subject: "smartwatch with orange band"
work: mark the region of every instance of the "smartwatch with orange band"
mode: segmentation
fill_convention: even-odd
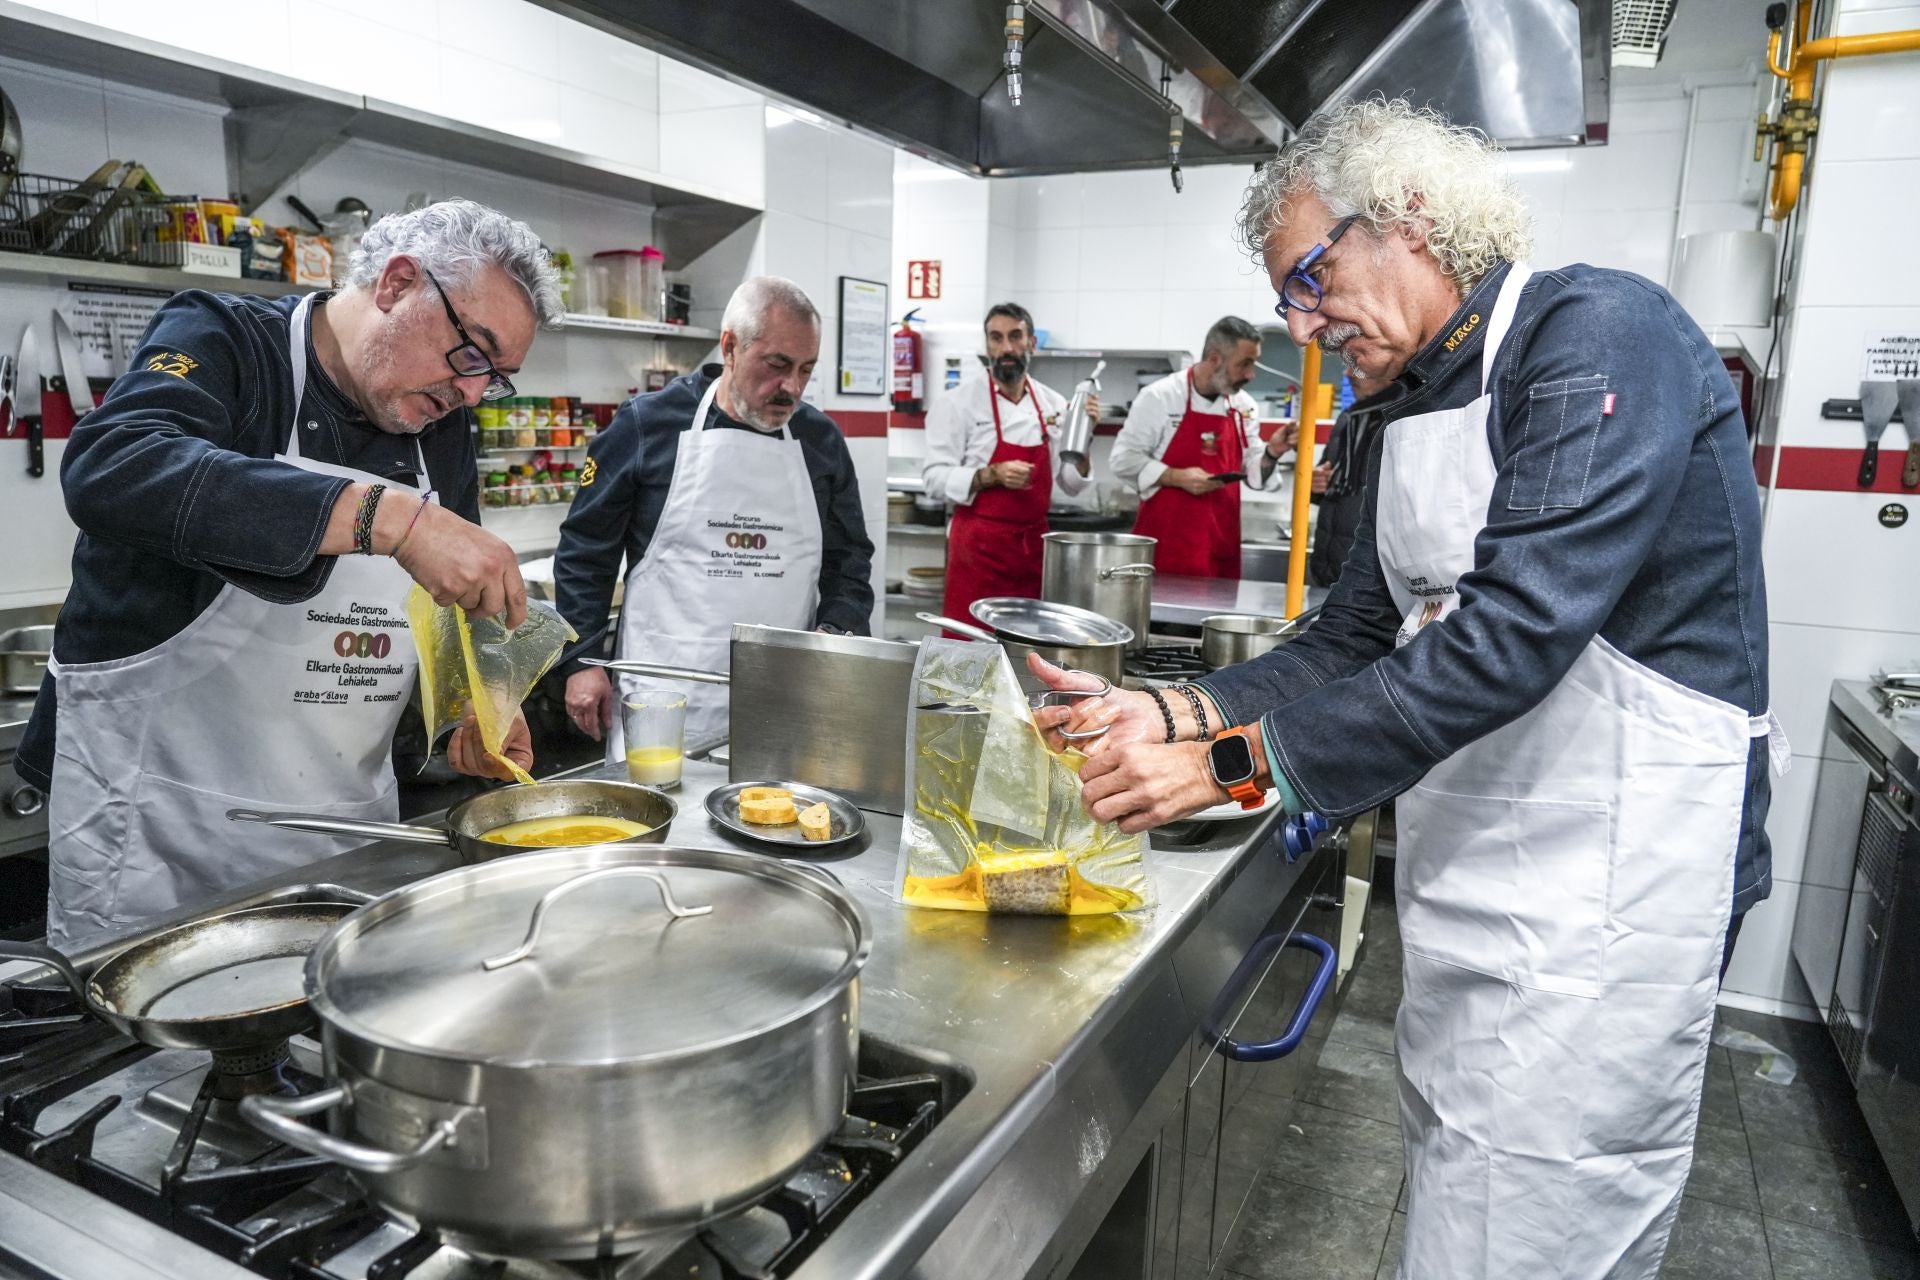
[[[1256,782],[1257,771],[1248,727],[1237,726],[1223,730],[1208,746],[1208,766],[1214,781],[1245,809],[1257,809],[1264,801],[1264,791]]]

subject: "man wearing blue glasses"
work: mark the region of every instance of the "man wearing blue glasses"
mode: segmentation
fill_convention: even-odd
[[[1404,995],[1395,1026],[1408,1213],[1400,1276],[1653,1280],[1686,1187],[1729,924],[1769,891],[1769,763],[1786,753],[1769,711],[1759,501],[1737,396],[1707,338],[1662,288],[1635,275],[1585,266],[1532,269],[1527,211],[1482,136],[1400,103],[1372,100],[1318,118],[1253,180],[1240,231],[1267,268],[1295,342],[1317,342],[1359,376],[1394,381],[1399,397],[1366,462],[1368,506],[1317,623],[1298,640],[1197,683],[1195,698],[1119,693],[1074,718],[1117,719],[1080,774],[1093,815],[1136,831],[1234,796],[1253,806],[1270,785],[1290,809],[1349,816],[1396,797]]]
[[[416,582],[442,603],[521,622],[526,596],[512,548],[480,526],[470,407],[507,393],[540,325],[560,315],[556,277],[536,236],[523,224],[469,201],[448,201],[380,220],[364,236],[339,291],[278,299],[184,291],[159,308],[128,371],[74,430],[61,467],[67,506],[79,528],[69,594],[58,620],[52,663],[15,761],[20,774],[50,792],[50,941],[78,947],[353,843],[238,826],[224,816],[232,808],[321,811],[333,816],[391,821],[399,815],[390,746],[418,665],[403,605]],[[503,773],[462,727],[448,750],[462,772]],[[505,747],[525,767],[532,759],[524,721],[517,722]]]

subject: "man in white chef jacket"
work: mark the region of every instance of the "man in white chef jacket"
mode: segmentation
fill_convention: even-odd
[[[1769,892],[1769,778],[1788,750],[1768,707],[1768,636],[1758,499],[1738,397],[1709,340],[1663,288],[1629,273],[1581,265],[1535,270],[1526,208],[1483,136],[1398,101],[1369,100],[1319,116],[1251,181],[1240,234],[1267,268],[1291,335],[1402,391],[1367,463],[1367,507],[1340,575],[1312,628],[1269,654],[1195,682],[1195,697],[1119,692],[1072,719],[1115,721],[1080,773],[1092,815],[1138,831],[1233,797],[1251,807],[1272,787],[1289,810],[1349,816],[1397,797],[1396,893],[1405,948],[1396,1041],[1408,1198],[1401,1280],[1494,1276],[1547,1280],[1655,1280],[1690,1171],[1721,967],[1741,915]]]
[[[1021,304],[1006,301],[992,306],[983,322],[987,367],[936,402],[926,421],[927,451],[922,474],[926,492],[950,502],[955,510],[949,529],[943,609],[946,615],[966,622],[973,601],[994,596],[1039,597],[1042,571],[1042,543],[1055,480],[1065,494],[1080,494],[1089,484],[1087,463],[1061,467],[1058,434],[1067,402],[1059,393],[1029,377],[1034,347],[1033,318]],[[1098,421],[1098,395],[1089,397],[1089,413]]]
[[[1240,484],[1259,490],[1279,487],[1282,470],[1275,464],[1290,448],[1297,431],[1289,426],[1262,443],[1255,402],[1245,389],[1253,380],[1261,348],[1259,330],[1242,318],[1227,315],[1209,328],[1197,363],[1148,385],[1137,394],[1113,450],[1110,464],[1117,480],[1136,486],[1143,500],[1133,532],[1158,539],[1154,563],[1159,574],[1239,578],[1241,561]]]

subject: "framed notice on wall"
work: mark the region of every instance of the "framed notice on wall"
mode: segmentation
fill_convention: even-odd
[[[837,389],[841,395],[880,396],[886,394],[889,350],[888,317],[888,286],[883,283],[843,276],[839,278],[839,345]]]

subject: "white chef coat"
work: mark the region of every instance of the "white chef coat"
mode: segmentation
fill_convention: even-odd
[[[935,402],[926,421],[927,451],[922,475],[926,491],[958,505],[971,505],[974,496],[973,476],[990,461],[998,443],[990,395],[996,394],[991,376],[983,369]],[[1050,440],[1056,493],[1079,494],[1093,482],[1072,466],[1059,466],[1060,431],[1068,401],[1051,389],[1029,378],[1030,392],[1016,403],[1001,396],[999,403],[999,434],[1009,446],[1028,447],[1042,442],[1041,414]]]
[[[1161,460],[1189,407],[1188,370],[1178,370],[1138,391],[1111,454],[1111,468],[1117,480],[1137,487],[1143,500],[1158,491],[1160,477],[1167,469]],[[1248,487],[1263,490],[1278,488],[1282,471],[1266,451],[1260,435],[1256,402],[1243,390],[1226,397],[1204,398],[1196,387],[1191,394],[1191,408],[1203,413],[1223,415],[1231,411],[1242,423]]]

